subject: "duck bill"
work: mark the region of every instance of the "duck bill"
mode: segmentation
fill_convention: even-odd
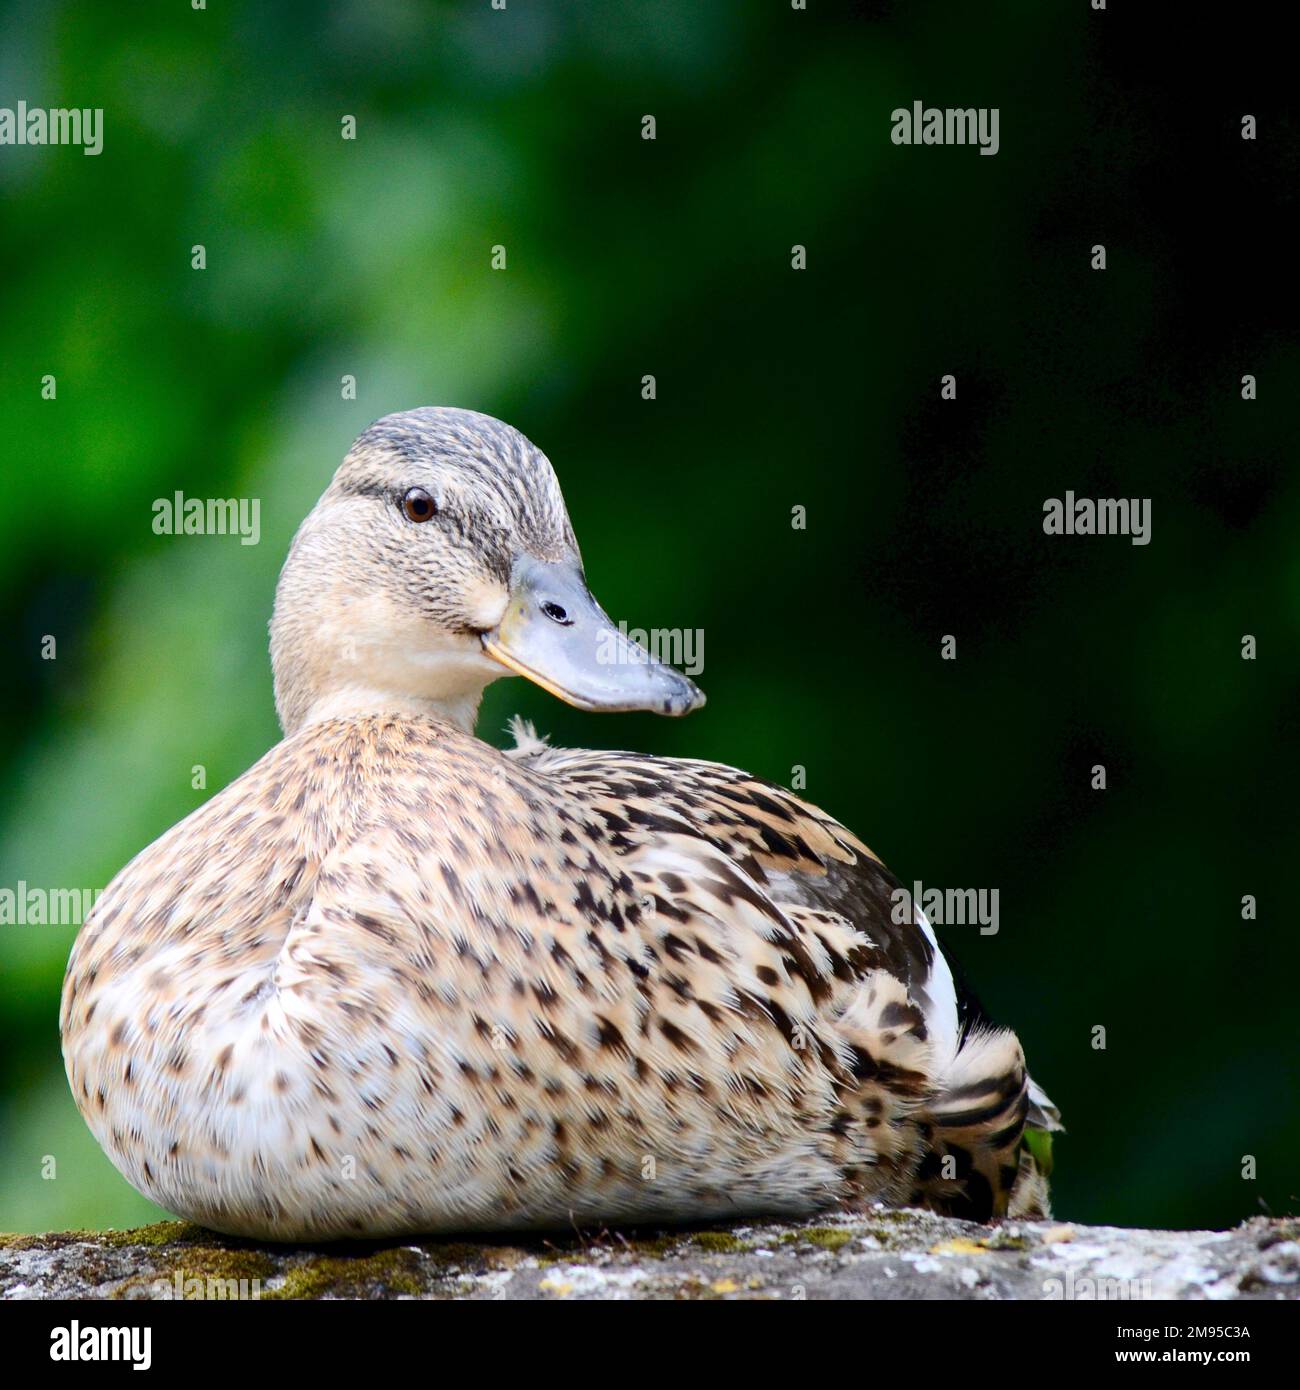
[[[481,637],[485,652],[515,674],[521,675],[573,706],[592,711],[650,711],[676,717],[704,705],[705,695],[690,679],[655,659],[609,619],[589,591],[576,561],[547,563],[526,555],[513,565],[508,606],[499,624]]]

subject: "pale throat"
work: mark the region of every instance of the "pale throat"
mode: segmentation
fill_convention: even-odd
[[[323,641],[297,672],[305,687],[291,706],[302,714],[286,732],[326,719],[355,718],[378,714],[406,717],[429,717],[447,721],[467,733],[473,733],[484,688],[495,679],[510,673],[484,653],[477,638],[444,636],[439,642],[394,640],[372,635],[361,641],[344,641],[338,646]]]
[[[355,718],[378,714],[441,719],[472,735],[484,688],[509,672],[485,653],[478,632],[490,629],[505,610],[508,593],[500,580],[462,585],[459,606],[461,627],[455,631],[424,613],[389,586],[377,585],[370,589],[344,583],[304,589],[299,575],[291,591],[277,597],[277,610],[272,622],[272,653],[278,706],[286,735],[324,719]]]
[[[331,719],[361,718],[374,715],[388,715],[400,718],[431,718],[450,723],[469,735],[474,733],[484,687],[456,696],[426,697],[358,683],[342,686],[321,694],[309,707],[299,727]]]

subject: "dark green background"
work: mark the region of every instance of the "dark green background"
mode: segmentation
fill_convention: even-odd
[[[1288,52],[1247,6],[1202,22],[1181,5],[1138,26],[1123,3],[1100,15],[1076,3],[730,4],[355,3],[300,7],[213,2],[210,9],[28,3],[0,11],[0,104],[103,106],[105,152],[0,148],[3,450],[0,556],[5,651],[0,772],[0,885],[102,886],[129,857],[255,760],[277,738],[265,644],[274,580],[289,538],[361,427],[394,408],[451,403],[503,416],[533,438],[557,466],[596,594],[631,626],[703,628],[708,708],[686,721],[581,715],[512,680],[490,690],[481,729],[494,740],[515,709],[564,742],[724,759],[783,783],[804,765],[808,794],[863,835],[907,882],[1000,889],[1001,933],[953,932],[953,946],[993,1015],[1015,1026],[1071,1131],[1058,1147],[1057,1210],[1063,1217],[1128,1224],[1210,1225],[1293,1207],[1297,1187],[1294,753],[1300,572],[1292,273],[1298,131],[1273,65]],[[72,928],[0,927],[0,1230],[131,1223],[151,1212],[103,1160],[70,1104],[58,1055],[57,995]],[[1043,536],[1041,503],[1067,490],[1153,499],[1153,543]],[[1001,108],[1001,153],[891,145],[889,111],[912,102]],[[262,499],[262,542],[154,536],[151,503],[175,492]],[[939,401],[941,374],[958,376],[958,400]],[[509,270],[488,269],[493,244],[507,245]],[[1255,143],[1239,139],[1243,112],[1261,123]],[[943,634],[958,637],[958,661],[938,659]],[[1242,634],[1258,637],[1259,660],[1240,660]],[[1092,244],[1106,244],[1109,269],[1089,269]]]

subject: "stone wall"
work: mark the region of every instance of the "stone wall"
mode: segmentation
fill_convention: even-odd
[[[520,1299],[1046,1299],[1300,1299],[1300,1221],[1256,1219],[1228,1232],[1179,1232],[1090,1227],[1064,1222],[1010,1222],[991,1228],[913,1211],[875,1210],[799,1224],[755,1224],[662,1233],[605,1233],[480,1242],[417,1241],[314,1249],[268,1246],[224,1237],[185,1223],[166,1223],[133,1231],[0,1237],[0,1299],[174,1297]]]

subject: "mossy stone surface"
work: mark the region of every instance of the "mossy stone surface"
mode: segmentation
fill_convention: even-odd
[[[1230,1232],[1152,1231],[1086,1227],[1064,1222],[1009,1222],[986,1227],[922,1212],[872,1209],[799,1223],[768,1222],[702,1229],[570,1232],[549,1235],[392,1241],[312,1247],[273,1245],[224,1236],[184,1222],[165,1222],[135,1230],[0,1236],[0,1298],[150,1299],[155,1298],[254,1298],[266,1300],[514,1299],[527,1300],[631,1299],[648,1300],[980,1298],[984,1299],[1082,1297],[1081,1288],[1094,1287],[1096,1297],[1300,1299],[1300,1221],[1256,1219]]]

